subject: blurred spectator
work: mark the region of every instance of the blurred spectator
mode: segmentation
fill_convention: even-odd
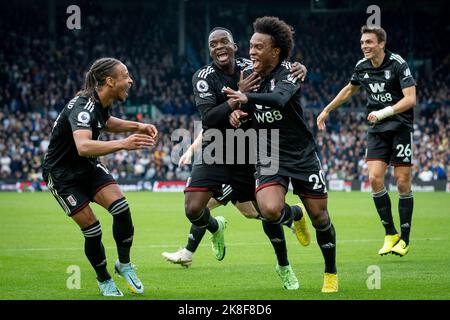
[[[418,177],[421,181],[425,182],[429,182],[433,180],[433,173],[431,170],[429,165],[427,163],[425,166],[419,174]]]

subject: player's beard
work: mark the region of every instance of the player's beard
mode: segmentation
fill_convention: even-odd
[[[128,94],[129,88],[130,87],[127,87],[120,91],[120,94],[119,92],[118,96],[117,100],[123,103],[124,102],[125,102],[128,97],[129,93]]]

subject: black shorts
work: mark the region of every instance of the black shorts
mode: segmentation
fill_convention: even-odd
[[[273,175],[256,175],[256,193],[262,189],[274,185],[282,185],[287,191],[289,187],[289,182],[291,182],[293,187],[293,193],[303,198],[322,199],[327,199],[327,190],[322,170],[318,170],[318,171],[301,174],[296,173],[295,177],[291,177],[277,174]]]
[[[366,153],[366,161],[373,161],[378,160],[394,166],[412,166],[413,151],[412,150],[413,145],[412,140],[412,132],[408,131],[388,131],[384,132],[369,132]]]
[[[116,182],[112,176],[104,166],[97,163],[97,167],[91,176],[77,180],[65,180],[61,178],[57,179],[54,178],[50,172],[46,178],[46,182],[49,189],[60,205],[68,216],[72,216],[74,215],[83,209],[92,201],[94,197],[101,189],[110,184],[115,184]]]
[[[254,175],[255,169],[253,165],[213,165],[199,164],[194,166],[190,176],[186,184],[185,192],[206,191],[212,192],[215,199],[219,198],[224,194],[222,186],[225,184],[230,186],[233,192],[233,200],[238,202],[255,201],[255,182]]]
[[[234,204],[236,204],[237,200],[236,197],[236,193],[231,186],[227,184],[223,184],[222,187],[222,195],[214,197],[215,200],[219,202],[223,205],[226,206],[230,201]]]

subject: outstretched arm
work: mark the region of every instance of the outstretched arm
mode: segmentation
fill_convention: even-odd
[[[358,90],[360,86],[353,85],[352,83],[348,83],[338,94],[322,111],[317,118],[317,125],[320,131],[325,129],[325,121],[328,117],[330,112],[337,108],[350,99],[350,97],[354,95]]]
[[[106,131],[115,133],[120,132],[134,132],[143,134],[147,134],[153,138],[157,137],[158,132],[155,126],[150,124],[141,123],[133,121],[124,120],[112,116],[108,118],[106,125]]]
[[[92,140],[92,130],[79,129],[73,132],[73,136],[76,146],[79,155],[85,157],[96,157],[101,156],[125,149],[126,150],[134,150],[147,148],[153,146],[155,142],[154,138],[144,134],[132,134],[125,139],[106,141]]]

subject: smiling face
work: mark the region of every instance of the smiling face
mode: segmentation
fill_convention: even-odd
[[[250,49],[249,53],[253,66],[254,71],[262,75],[266,75],[270,73],[273,69],[278,64],[279,60],[280,48],[274,48],[272,43],[272,39],[270,35],[261,33],[254,33],[250,41]]]
[[[235,53],[237,50],[237,48],[233,41],[232,35],[228,32],[224,30],[216,30],[210,34],[208,41],[210,55],[216,65],[222,69],[226,69],[231,67],[234,65]]]
[[[115,75],[110,78],[112,78],[110,82],[111,84],[111,88],[114,93],[115,99],[122,102],[126,100],[128,96],[128,92],[132,85],[133,81],[130,76],[126,66],[121,63],[115,66]]]
[[[360,42],[361,46],[361,49],[366,59],[372,59],[375,57],[379,56],[384,50],[385,44],[384,40],[379,42],[377,37],[375,33],[374,33],[367,32],[362,34]]]

